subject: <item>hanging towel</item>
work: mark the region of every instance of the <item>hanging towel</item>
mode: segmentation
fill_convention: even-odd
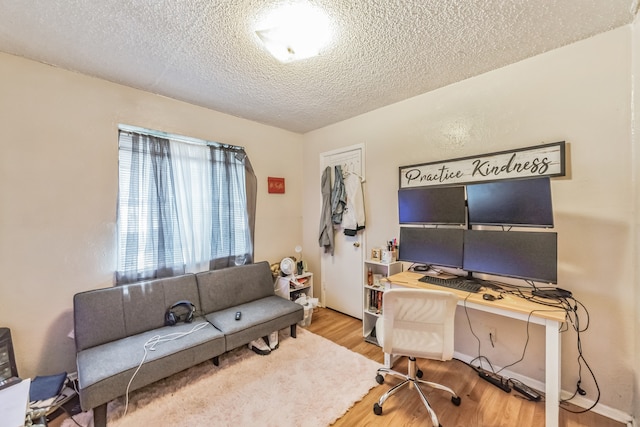
[[[342,220],[342,224],[344,228],[344,234],[350,236],[355,236],[357,232],[365,228],[365,218],[364,201],[362,187],[362,183],[359,177],[354,174],[348,174],[344,181],[345,190],[347,195],[346,198],[347,201]]]
[[[340,165],[336,165],[335,168],[333,188],[331,196],[331,206],[332,220],[333,224],[338,225],[342,224],[342,219],[347,200],[346,201],[347,196],[343,180],[342,169]]]
[[[330,252],[332,256],[334,253],[334,232],[332,222],[331,199],[331,184],[330,180],[331,174],[331,168],[327,166],[322,175],[321,182],[322,207],[319,231],[319,246],[324,248],[326,254]]]

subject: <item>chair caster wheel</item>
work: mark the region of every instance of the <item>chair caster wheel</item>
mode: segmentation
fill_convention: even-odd
[[[378,384],[383,384],[384,382],[384,377],[382,375],[378,374],[375,379]]]
[[[377,403],[375,403],[373,409],[374,414],[377,415],[381,415],[382,413],[382,407]]]
[[[461,402],[461,398],[458,396],[456,396],[451,398],[452,403],[456,406],[460,406]]]
[[[423,376],[423,371],[419,369],[416,372],[416,377],[418,378],[422,378]]]

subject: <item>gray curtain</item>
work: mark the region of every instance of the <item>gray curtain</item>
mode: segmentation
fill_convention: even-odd
[[[184,264],[179,261],[182,250],[178,232],[177,214],[169,145],[169,140],[153,136],[133,133],[131,137],[131,147],[130,182],[126,206],[119,206],[118,216],[120,225],[126,224],[125,245],[119,250],[124,251],[124,265],[121,265],[116,274],[116,283],[123,284],[148,279],[184,274]],[[145,246],[141,252],[139,245],[140,230],[144,227],[150,228],[154,231],[148,234]],[[154,268],[140,270],[138,265],[154,265]],[[121,221],[120,216],[126,214],[126,221]]]
[[[255,224],[256,216],[257,183],[257,179],[251,164],[247,155],[244,153],[245,176],[246,184],[247,208],[248,221],[250,233],[251,249],[251,255],[250,262],[254,261]]]
[[[217,254],[215,258],[210,261],[210,269],[214,270],[232,266],[253,263],[253,246],[255,231],[255,220],[257,181],[245,150],[234,147],[220,146],[210,146],[213,165],[211,177],[214,189],[219,189],[213,201],[213,227],[211,235],[212,253]],[[233,201],[241,194],[245,194],[246,204],[240,207]]]

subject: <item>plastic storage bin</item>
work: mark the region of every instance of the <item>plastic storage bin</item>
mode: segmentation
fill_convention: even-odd
[[[299,321],[298,325],[302,327],[306,327],[310,326],[312,319],[313,309],[317,306],[318,302],[318,298],[310,298],[306,295],[304,295],[294,301],[303,306],[304,310],[304,315],[303,320]]]
[[[304,308],[304,317],[302,321],[298,322],[298,324],[302,327],[306,327],[310,326],[312,320],[313,308],[313,307],[309,305],[305,305]]]

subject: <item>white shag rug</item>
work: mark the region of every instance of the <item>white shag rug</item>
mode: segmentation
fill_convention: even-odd
[[[267,356],[260,356],[244,346],[220,356],[220,366],[216,367],[210,360],[171,377],[130,393],[127,414],[123,417],[125,401],[123,396],[108,404],[108,427],[168,426],[175,427],[207,426],[324,427],[331,425],[378,384],[375,380],[376,370],[382,365],[299,327],[296,340],[290,337],[288,329],[280,331],[280,347]],[[75,421],[83,427],[93,427],[92,411],[73,416]],[[66,418],[61,427],[78,427],[72,420]]]

